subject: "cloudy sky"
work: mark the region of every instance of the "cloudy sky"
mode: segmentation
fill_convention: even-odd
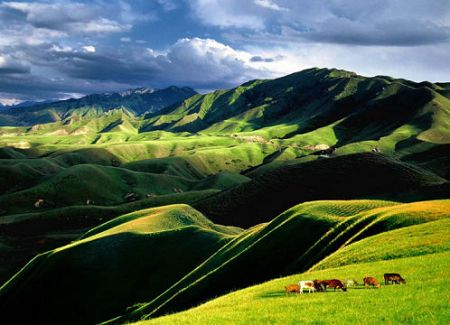
[[[416,80],[450,81],[450,0],[375,0],[371,1],[349,0],[87,0],[45,0],[41,1],[0,1],[0,102],[9,103],[19,100],[65,98],[89,93],[121,90],[138,86],[163,87],[170,85],[189,86],[204,91],[220,88],[228,88],[254,78],[272,78],[310,67],[337,67],[370,76],[380,74]]]

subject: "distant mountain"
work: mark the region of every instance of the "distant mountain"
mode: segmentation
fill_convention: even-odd
[[[115,109],[120,109],[132,114],[138,116],[144,113],[154,113],[165,107],[184,100],[196,94],[197,94],[192,88],[172,86],[164,89],[140,88],[132,89],[117,93],[91,94],[78,99],[71,99],[47,103],[32,103],[28,102],[13,106],[3,110],[0,116],[0,125],[31,125],[47,123],[65,120],[69,119],[74,114],[79,116],[81,111],[83,116],[94,117],[98,117],[105,113]]]
[[[21,102],[17,104],[9,106],[5,106],[5,108],[12,109],[29,107],[39,105],[48,104],[53,102],[55,101],[49,100],[46,100],[42,101],[27,101]]]
[[[344,70],[312,68],[271,80],[252,80],[230,90],[220,90],[207,94],[194,96],[177,105],[169,107],[157,113],[147,114],[146,130],[186,131],[191,132],[225,133],[246,132],[260,130],[282,138],[291,137],[296,134],[301,134],[328,126],[339,134],[340,141],[358,136],[362,139],[378,138],[407,123],[418,130],[426,131],[430,127],[436,132],[425,132],[424,136],[444,139],[445,127],[442,123],[449,120],[450,88],[448,83],[415,82],[383,76],[368,78]]]

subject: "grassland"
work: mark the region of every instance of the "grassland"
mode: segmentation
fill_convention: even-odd
[[[367,78],[341,70],[311,69],[277,79],[250,81],[234,89],[193,96],[157,111],[141,114],[131,107],[94,105],[95,95],[80,105],[33,108],[23,122],[30,125],[0,127],[0,283],[6,282],[0,289],[0,323],[58,323],[97,323],[113,319],[116,324],[150,317],[157,322],[200,323],[204,322],[281,323],[309,322],[326,324],[336,320],[359,323],[442,322],[445,294],[438,289],[446,283],[448,261],[449,192],[450,96],[448,84],[420,83],[380,76]],[[387,269],[401,272],[408,280],[408,286],[284,298],[281,287],[302,277],[361,277],[370,273],[378,277]],[[188,309],[218,296],[283,276],[291,276],[230,294],[191,311],[163,318],[156,317]],[[431,297],[426,296],[426,282],[431,283]],[[392,303],[400,301],[398,309],[392,312]],[[42,206],[34,206],[40,198],[46,203]],[[364,312],[375,305],[376,313]],[[1,123],[14,120],[0,116]],[[135,97],[130,104],[140,106]],[[418,269],[427,259],[432,262]]]
[[[319,201],[302,204],[287,210],[268,224],[254,227],[244,232],[222,248],[191,272],[154,300],[130,313],[130,319],[138,319],[143,316],[155,317],[192,307],[199,303],[238,288],[265,281],[275,277],[304,271],[332,253],[337,252],[344,247],[368,237],[398,228],[449,218],[449,201],[431,201],[418,203],[400,204],[394,202],[362,200],[364,201]]]
[[[80,240],[37,256],[0,289],[2,319],[8,322],[22,322],[57,323],[61,318],[70,317],[65,323],[77,324],[98,322],[115,316],[118,310],[124,310],[135,303],[152,299],[226,243],[241,230],[235,228],[222,227],[214,225],[199,213],[186,205],[176,205],[136,212],[131,215],[127,215],[104,225],[102,229],[95,229]],[[15,313],[19,304],[27,312],[19,316]],[[63,287],[64,294],[60,294]]]
[[[449,322],[448,307],[449,296],[447,291],[449,275],[450,253],[448,252],[383,261],[355,264],[342,267],[304,273],[278,279],[228,294],[185,312],[136,323],[140,325],[149,324],[292,324],[298,323],[317,324],[445,324]],[[333,292],[285,296],[284,286],[302,280],[332,278],[354,278],[359,280],[368,275],[380,278],[386,272],[398,272],[408,280],[406,285],[383,286],[379,289],[350,288],[347,292]]]

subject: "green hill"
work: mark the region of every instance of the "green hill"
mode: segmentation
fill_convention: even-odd
[[[90,229],[121,215],[148,208],[180,203],[191,204],[200,199],[215,193],[219,190],[192,191],[151,197],[132,202],[109,206],[91,205],[79,205],[50,209],[46,209],[25,213],[21,213],[2,216],[0,220],[0,258],[3,262],[0,268],[0,282],[3,283],[17,272],[31,259],[38,254],[63,246],[78,238],[84,233]]]
[[[0,289],[1,319],[8,323],[56,323],[67,317],[66,324],[95,323],[116,315],[118,311],[138,302],[150,300],[158,295],[226,243],[239,231],[234,228],[214,226],[198,212],[187,206],[178,205],[138,212],[121,218],[105,226],[105,230],[68,245],[40,255],[35,258]]]
[[[154,300],[130,313],[119,321],[140,319],[142,317],[154,317],[189,308],[208,299],[224,294],[233,289],[241,288],[280,276],[304,271],[327,256],[343,247],[364,238],[395,229],[442,219],[449,218],[449,200],[403,204],[381,201],[330,201],[305,203],[288,210],[266,225],[261,225],[248,230],[223,247],[198,267]]]
[[[277,324],[307,323],[330,324],[342,323],[349,324],[357,323],[372,324],[388,323],[397,324],[444,324],[448,322],[448,294],[442,288],[448,287],[448,266],[450,262],[450,251],[441,253],[383,261],[364,263],[337,268],[331,268],[320,271],[313,271],[277,279],[225,295],[187,311],[133,324],[139,325],[152,324],[232,324],[264,323]],[[361,282],[363,277],[370,275],[380,279],[387,272],[397,272],[407,279],[407,285],[382,286],[379,290],[369,289],[365,290],[361,287],[351,288],[346,292],[332,292],[285,296],[284,286],[303,280],[341,278],[354,278]]]
[[[98,117],[111,110],[123,107],[127,111],[132,112],[137,115],[148,112],[155,112],[167,106],[183,100],[196,94],[194,90],[188,87],[180,88],[173,86],[167,88],[158,90],[147,88],[141,88],[133,89],[120,93],[110,93],[89,95],[78,99],[70,99],[61,101],[39,104],[24,108],[12,108],[7,110],[3,110],[0,115],[0,122],[4,125],[33,125],[47,123],[57,121],[74,122],[87,118]]]
[[[216,223],[246,227],[269,221],[282,211],[300,202],[323,199],[348,199],[380,196],[386,198],[397,196],[397,193],[414,192],[420,193],[421,188],[425,188],[440,184],[447,183],[444,179],[416,167],[379,154],[364,153],[337,157],[290,165],[274,169],[259,176],[247,182],[194,204],[195,207]]]
[[[138,89],[116,94],[91,95],[78,99],[3,110],[0,115],[0,135],[0,283],[10,279],[0,290],[0,323],[98,323],[112,319],[117,323],[157,317],[187,309],[231,291],[280,277],[312,270],[311,276],[330,276],[341,270],[349,270],[334,276],[382,274],[382,267],[390,265],[407,275],[408,287],[401,299],[417,303],[428,316],[433,298],[419,302],[424,286],[409,286],[409,281],[432,280],[425,268],[415,275],[407,269],[430,257],[436,269],[428,272],[436,276],[447,262],[450,182],[450,95],[448,83],[415,82],[383,76],[368,78],[337,69],[309,69],[277,79],[249,81],[232,89],[197,95],[192,89],[171,87],[164,90]],[[229,304],[238,304],[235,315],[240,315],[241,304],[256,312],[238,316],[245,323],[281,320],[290,323],[296,320],[282,314],[285,310],[297,316],[299,308],[305,308],[305,300],[270,301],[283,294],[281,282],[277,289],[261,287],[260,297],[245,302],[231,299]],[[354,290],[356,300],[341,301],[337,292],[329,301],[325,322],[345,303],[367,300],[376,305],[376,299],[361,290]],[[403,309],[390,318],[386,311],[379,311],[386,322],[421,322],[424,318],[406,310],[409,305],[400,303]],[[210,315],[182,314],[181,322],[210,321],[216,311],[212,307]],[[431,310],[432,317],[442,321],[442,295],[439,291],[436,311]],[[382,294],[379,306],[392,311],[393,297]],[[349,309],[343,320],[360,319],[362,311]],[[310,295],[323,306],[330,295]],[[262,307],[275,309],[273,318],[261,315]],[[435,280],[430,291],[435,294],[445,280]],[[226,311],[220,321],[232,320],[232,311]],[[385,292],[399,293],[390,287]]]

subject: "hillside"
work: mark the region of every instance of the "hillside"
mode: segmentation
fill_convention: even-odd
[[[179,87],[172,86],[164,89],[138,88],[118,93],[92,94],[78,99],[71,99],[53,102],[47,102],[40,104],[12,107],[1,111],[0,121],[7,119],[6,124],[2,123],[1,125],[24,125],[29,126],[59,121],[76,121],[77,119],[97,117],[113,109],[122,108],[137,115],[149,112],[155,112],[167,106],[183,100],[196,94],[194,90],[188,87],[179,88]]]
[[[300,308],[313,312],[309,299],[322,306],[325,323],[340,311],[343,320],[362,319],[373,323],[375,318],[352,306],[375,305],[384,322],[421,322],[424,318],[410,308],[409,302],[438,322],[443,320],[445,278],[444,267],[448,264],[450,203],[450,83],[415,82],[383,76],[364,77],[348,71],[313,68],[272,80],[251,80],[235,88],[197,95],[192,89],[171,87],[163,90],[140,88],[121,93],[92,95],[79,99],[0,110],[0,131],[0,323],[87,324],[132,322],[146,319],[184,323],[241,321],[245,323],[296,321],[307,321]],[[359,277],[372,274],[379,278],[385,270],[402,272],[408,280],[407,286],[388,287],[381,290],[348,290],[347,295],[334,293],[284,299],[283,286],[304,277]],[[399,303],[399,310],[389,315],[390,303]],[[422,299],[428,290],[434,299]],[[226,295],[201,306],[195,307],[221,295]],[[420,281],[432,281],[429,289]],[[313,323],[322,320],[313,315]],[[275,310],[268,317],[267,308]]]
[[[312,200],[331,199],[348,199],[374,197],[382,197],[387,198],[397,196],[398,193],[419,193],[429,187],[448,183],[444,180],[424,170],[379,154],[361,153],[295,164],[277,168],[254,178],[250,181],[222,192],[199,202],[193,205],[216,223],[247,227],[272,220],[277,214],[298,203]]]
[[[154,324],[207,324],[211,323],[218,324],[280,323],[284,324],[297,323],[309,323],[336,324],[336,322],[350,324],[356,323],[375,324],[385,323],[406,324],[444,324],[448,322],[447,292],[441,288],[448,286],[450,254],[448,251],[427,255],[351,265],[338,268],[328,268],[322,271],[313,271],[280,278],[225,295],[187,311],[133,324],[139,325]],[[383,273],[393,271],[400,273],[407,281],[407,285],[383,286],[379,289],[370,289],[364,290],[361,286],[349,289],[345,292],[333,292],[285,296],[284,286],[295,283],[301,280],[338,278],[339,279],[353,278],[361,283],[363,277],[370,275],[382,280]]]
[[[150,300],[158,295],[219,248],[227,243],[235,233],[239,233],[239,229],[215,226],[200,214],[188,206],[176,205],[136,212],[104,226],[104,230],[91,234],[84,239],[40,255],[35,258],[0,289],[0,302],[1,320],[8,322],[21,322],[55,323],[68,316],[67,324],[96,323],[116,315],[118,311],[138,302]]]
[[[302,204],[286,211],[269,223],[250,228],[219,250],[198,267],[154,300],[142,306],[124,317],[119,319],[118,323],[131,319],[135,320],[144,317],[155,317],[176,311],[187,309],[207,300],[235,289],[244,287],[280,276],[304,271],[330,254],[346,246],[365,238],[391,230],[449,218],[450,201],[446,200],[406,204],[381,201],[320,201]]]

